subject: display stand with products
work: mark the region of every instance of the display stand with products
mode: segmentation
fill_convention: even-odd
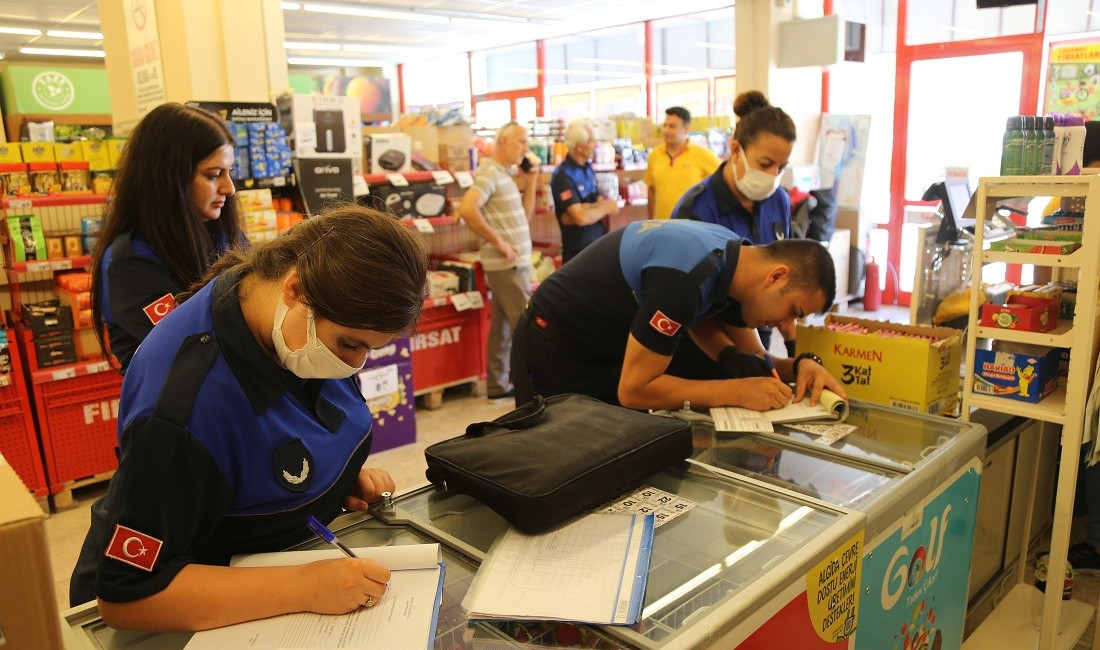
[[[1084,428],[1085,404],[1093,379],[1100,333],[1097,302],[1100,232],[1100,176],[1017,176],[981,179],[976,196],[975,269],[990,263],[1026,264],[1052,268],[1056,280],[1076,279],[1081,294],[1071,321],[1063,321],[1051,331],[1035,332],[984,325],[981,318],[982,289],[978,281],[972,285],[966,348],[968,354],[962,394],[964,418],[976,407],[1032,418],[1042,423],[1040,430],[1061,425],[1061,446],[1048,571],[1049,576],[1061,576],[1065,572],[1074,498]],[[1031,607],[1038,593],[1027,575],[1027,562],[1021,558],[1017,568],[1017,583],[963,646],[969,650],[999,647],[1036,647],[1042,650],[1073,648],[1093,617],[1093,607],[1077,600],[1062,600],[1062,589],[1048,588],[1043,599],[1041,625],[1037,630],[1031,621]],[[984,231],[1000,200],[1036,196],[1084,198],[1085,206],[1080,249],[1070,253],[1023,253],[990,250]],[[1040,354],[1043,349],[1069,349],[1066,385],[1035,401],[1043,393],[1042,378],[1051,357]],[[975,358],[991,354],[982,347],[990,340],[1041,347],[1039,351],[979,362]],[[1017,382],[1014,388],[998,388],[980,375],[998,373],[1008,382],[1010,362]],[[1031,516],[1029,505],[1019,557],[1027,559]],[[1038,356],[1039,369],[1025,362]],[[1093,639],[1093,648],[1100,642],[1100,632]],[[1037,488],[1033,477],[1031,491]]]
[[[26,367],[22,376],[13,376],[13,381],[26,381],[29,400],[33,404],[47,492],[56,510],[73,506],[72,490],[90,484],[107,480],[116,468],[118,398],[121,390],[121,376],[87,344],[77,344],[93,332],[89,329],[74,328],[72,307],[57,302],[57,319],[41,322],[24,306],[57,300],[54,286],[59,273],[90,268],[91,255],[49,258],[35,247],[32,259],[25,250],[21,258],[15,255],[14,242],[9,238],[6,258],[10,316],[13,325],[11,346],[18,345],[20,357]],[[99,216],[106,198],[102,196],[62,197],[4,200],[4,217],[33,214],[45,231],[80,231],[82,218]],[[86,352],[78,359],[77,348]]]

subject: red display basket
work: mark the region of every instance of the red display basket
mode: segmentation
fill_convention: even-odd
[[[117,426],[118,405],[122,382],[122,376],[105,361],[85,362],[42,369],[37,368],[34,358],[26,357],[44,461],[44,466],[49,494],[54,495],[71,491],[72,483],[85,479],[104,478],[117,467]],[[19,335],[25,353],[33,347],[32,333],[24,330]]]
[[[48,494],[46,478],[22,365],[18,343],[14,338],[16,332],[10,332],[9,349],[11,368],[8,385],[0,387],[0,452],[17,473],[30,492],[37,498],[45,498]]]
[[[483,314],[489,307],[457,311],[448,298],[427,300],[415,333],[411,338],[414,393],[418,394],[480,379],[485,374],[484,323]]]

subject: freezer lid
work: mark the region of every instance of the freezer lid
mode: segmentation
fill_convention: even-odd
[[[819,452],[792,445],[766,437],[749,434],[724,435],[714,441],[713,447],[695,450],[694,460],[725,469],[841,506],[863,510],[888,485],[895,484],[903,477],[903,473],[856,462],[848,462],[823,450]]]

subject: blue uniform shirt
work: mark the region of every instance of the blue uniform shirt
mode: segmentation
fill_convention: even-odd
[[[335,518],[353,487],[371,446],[371,416],[354,378],[335,380],[302,380],[285,370],[262,349],[247,326],[238,299],[239,275],[232,271],[217,278],[169,314],[153,329],[133,358],[123,384],[119,416],[121,461],[105,496],[93,506],[91,526],[71,581],[70,600],[76,604],[99,596],[111,602],[128,602],[162,591],[182,568],[191,563],[225,564],[233,554],[279,550],[309,537],[305,516],[312,514],[324,522]],[[111,541],[117,530],[137,531],[151,561],[149,568],[128,563]]]
[[[727,297],[743,240],[722,226],[688,221],[655,220],[635,222],[604,237],[546,279],[532,297],[533,310],[552,326],[579,358],[596,362],[621,361],[630,333],[648,350],[671,357],[685,331],[714,313],[733,325],[743,325],[739,304]]]
[[[562,250],[563,262],[568,261],[586,247],[608,232],[603,223],[598,222],[584,226],[566,225],[562,223],[562,216],[570,206],[579,203],[595,203],[599,197],[597,182],[591,164],[580,165],[570,156],[566,156],[564,160],[555,170],[551,178],[551,185],[555,206],[555,212],[562,236]]]
[[[673,210],[672,219],[689,219],[722,225],[754,244],[763,245],[789,237],[790,225],[790,202],[786,191],[779,189],[765,200],[756,202],[752,214],[735,198],[722,176],[726,162],[715,173],[688,190]]]

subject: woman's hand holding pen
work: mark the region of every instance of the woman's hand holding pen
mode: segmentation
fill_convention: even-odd
[[[345,500],[344,509],[366,511],[369,505],[380,500],[383,492],[395,492],[395,485],[393,479],[385,470],[371,467],[363,467],[359,474],[356,485]]]
[[[323,560],[301,565],[298,578],[293,584],[301,585],[303,601],[300,610],[326,614],[345,614],[364,606],[372,606],[380,600],[385,593],[390,579],[390,570],[373,560],[341,557],[337,559]]]

